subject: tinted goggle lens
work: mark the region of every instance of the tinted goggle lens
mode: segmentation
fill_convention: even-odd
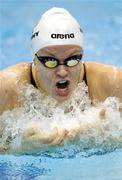
[[[67,62],[67,66],[71,67],[76,66],[79,62],[79,60],[72,59],[68,61]]]
[[[47,59],[44,64],[45,66],[49,68],[53,68],[57,66],[58,62],[55,60],[51,60]]]

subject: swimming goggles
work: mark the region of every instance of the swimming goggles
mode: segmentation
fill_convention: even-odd
[[[47,56],[38,56],[36,53],[35,55],[37,58],[45,67],[50,68],[54,68],[60,65],[64,65],[68,67],[73,67],[77,65],[80,61],[82,58],[82,54],[74,55],[70,57],[69,57],[63,61],[65,62],[63,63],[59,63],[61,62],[57,59],[53,57]]]

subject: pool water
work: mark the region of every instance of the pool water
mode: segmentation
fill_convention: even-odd
[[[122,152],[120,151],[114,151],[116,152],[106,154],[104,155],[95,155],[88,157],[87,158],[80,155],[77,156],[73,158],[52,158],[45,155],[37,156],[25,155],[21,156],[5,155],[0,155],[1,162],[0,165],[0,169],[1,179],[30,179],[41,180],[39,179],[51,180],[55,179],[56,180],[67,180],[72,179],[72,180],[76,179],[80,180],[81,179],[87,180],[91,179],[100,180],[121,180],[122,174]]]
[[[2,138],[0,137],[1,148],[9,148],[7,153],[0,154],[0,179],[7,180],[12,179],[25,179],[66,180],[93,180],[122,180],[122,117],[119,111],[120,103],[116,98],[108,98],[104,103],[100,104],[96,108],[90,106],[90,101],[87,92],[87,87],[82,83],[74,93],[73,98],[68,102],[62,106],[59,106],[50,99],[43,101],[43,97],[39,95],[38,91],[34,90],[32,86],[24,89],[23,92],[27,99],[24,107],[20,109],[19,108],[12,111],[5,112],[0,118],[0,124],[5,123],[7,128],[4,130]],[[121,1],[114,2],[106,1],[88,1],[84,2],[79,0],[77,4],[74,0],[60,1],[62,2],[54,1],[25,1],[23,7],[23,2],[5,0],[7,1],[0,0],[0,26],[2,27],[0,30],[1,39],[0,44],[0,54],[1,58],[0,63],[0,69],[1,69],[21,61],[31,61],[30,44],[30,39],[32,30],[35,24],[38,20],[43,12],[53,6],[63,7],[69,10],[79,21],[83,29],[85,36],[85,40],[84,44],[85,48],[84,57],[84,61],[94,60],[105,63],[114,64],[119,67],[122,67],[122,53],[121,49],[122,45],[122,5]],[[79,129],[76,140],[71,134],[70,140],[64,138],[64,140],[61,145],[57,146],[55,145],[46,147],[36,142],[30,141],[27,145],[27,141],[23,138],[23,134],[28,128],[32,128],[34,124],[37,124],[38,128],[42,128],[46,132],[50,133],[55,127],[61,132],[66,129],[71,130],[74,128]],[[99,114],[102,108],[107,108],[105,119],[101,120]],[[69,108],[67,112],[67,107]]]

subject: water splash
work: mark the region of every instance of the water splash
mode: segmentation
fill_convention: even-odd
[[[0,116],[0,150],[10,152],[37,153],[39,154],[43,152],[45,154],[53,157],[72,157],[78,153],[84,156],[88,156],[93,154],[97,152],[99,154],[112,151],[118,148],[122,148],[122,115],[120,111],[122,105],[116,97],[110,97],[105,100],[105,102],[99,104],[95,107],[91,106],[91,102],[88,95],[88,88],[83,81],[78,86],[74,92],[71,98],[66,102],[59,104],[53,99],[51,97],[47,97],[43,95],[36,89],[31,85],[23,88],[20,92],[22,98],[25,99],[23,107],[15,109],[11,111],[7,111]]]

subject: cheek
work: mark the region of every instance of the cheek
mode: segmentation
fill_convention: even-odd
[[[46,91],[47,89],[48,88],[52,85],[51,84],[52,80],[53,82],[53,72],[47,69],[42,69],[44,68],[41,69],[40,67],[39,77],[40,75],[40,80],[42,84],[42,85]]]
[[[71,74],[72,74],[72,78],[76,83],[78,81],[80,73],[80,69],[81,69],[79,65],[78,67],[77,67],[73,70]]]

